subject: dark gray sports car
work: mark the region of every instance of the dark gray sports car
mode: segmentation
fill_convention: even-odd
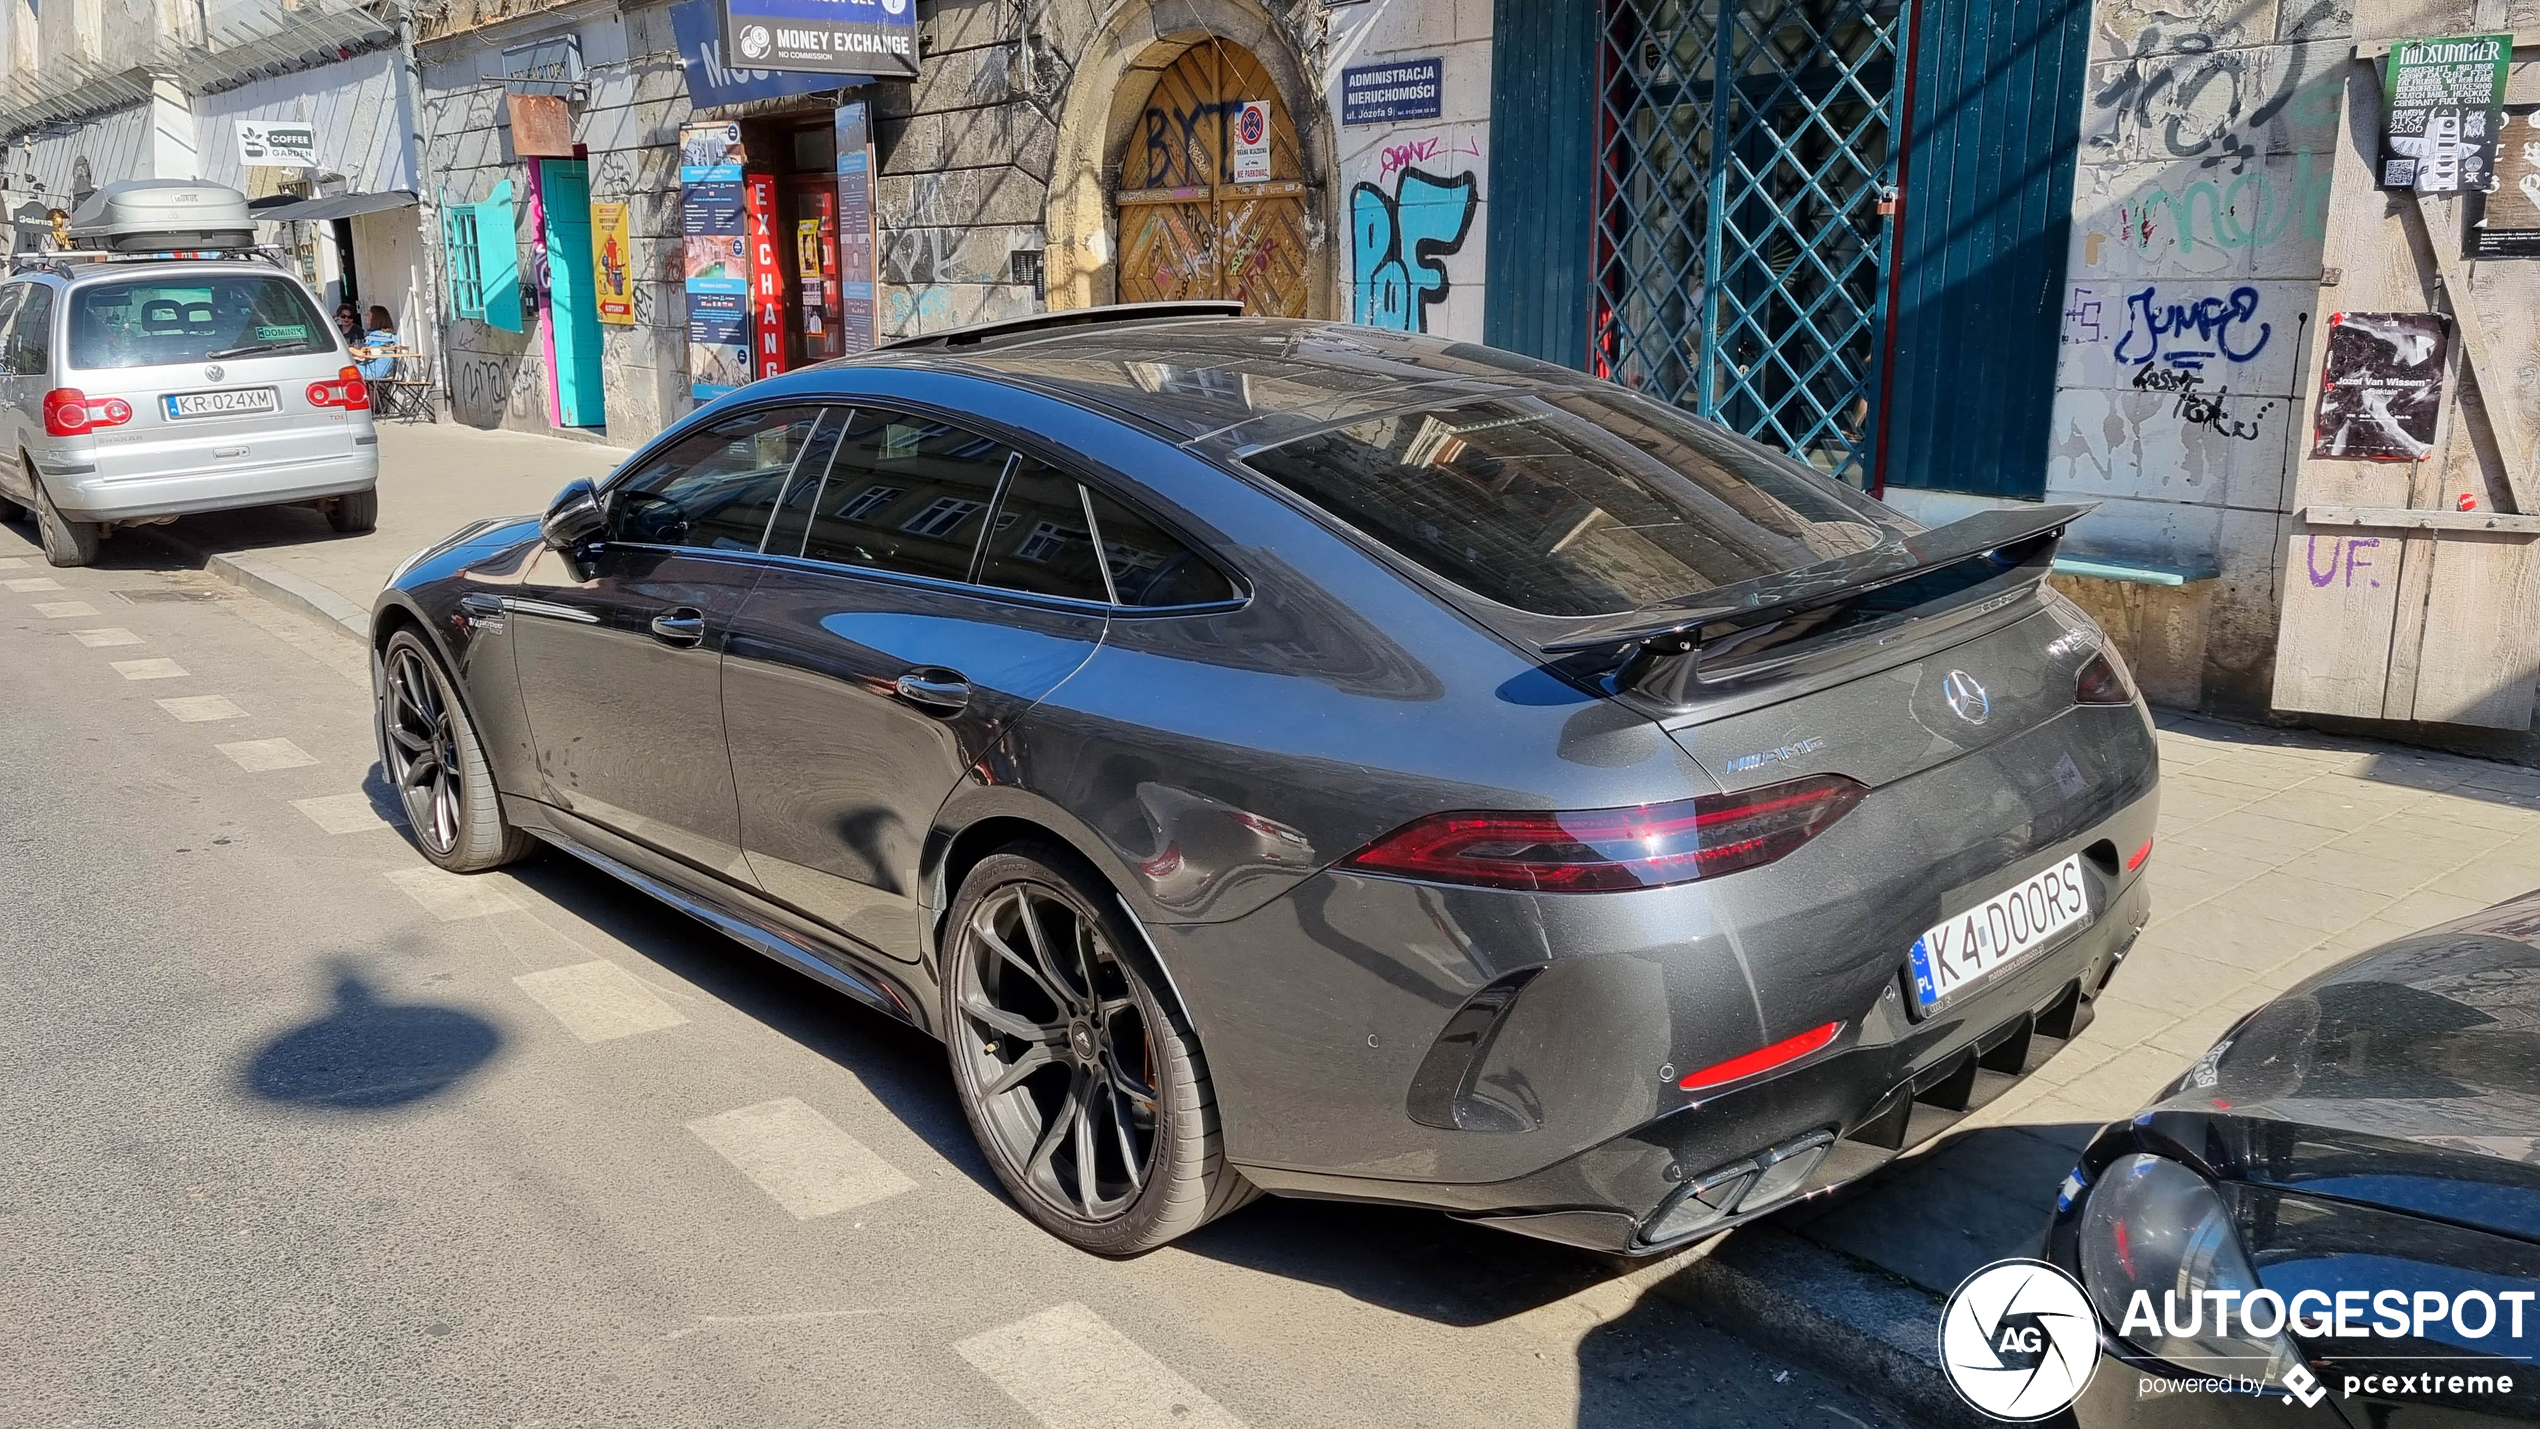
[[[1019,1205],[1055,1233],[1098,1253],[1152,1248],[1265,1191],[1424,1205],[1578,1245],[1638,1254],[1717,1230],[1866,1171],[1996,1094],[2077,1032],[2144,919],[2157,764],[2147,711],[2098,629],[2043,584],[2072,507],[2023,507],[1928,531],[1804,466],[1613,385],[1479,346],[1190,306],[1073,313],[928,338],[750,385],[679,422],[601,484],[569,487],[543,519],[478,524],[408,562],[375,607],[381,753],[429,857],[475,871],[551,843],[944,1041],[974,1130]]]

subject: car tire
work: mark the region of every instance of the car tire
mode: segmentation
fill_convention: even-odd
[[[1225,1158],[1213,1087],[1198,1042],[1117,897],[1070,852],[1054,843],[1030,840],[990,854],[966,875],[956,896],[944,943],[943,1026],[957,1092],[975,1136],[1010,1196],[1025,1213],[1055,1236],[1089,1253],[1121,1258],[1156,1249],[1260,1195]]]
[[[327,505],[326,514],[330,527],[340,533],[351,534],[371,532],[377,527],[378,495],[375,488],[344,494],[335,498]]]
[[[474,873],[512,862],[529,852],[533,840],[507,823],[479,739],[437,656],[418,633],[410,629],[394,633],[374,663],[375,724],[383,773],[398,797],[415,844],[433,864],[451,872]]]
[[[103,538],[101,523],[70,520],[60,513],[39,478],[32,482],[38,533],[47,562],[54,567],[83,567],[95,563]]]

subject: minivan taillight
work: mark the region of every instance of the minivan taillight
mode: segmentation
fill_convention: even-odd
[[[2080,704],[2119,705],[2131,703],[2135,697],[2135,688],[2120,656],[2104,648],[2090,656],[2077,673],[2076,700]]]
[[[1425,881],[1539,892],[1592,892],[1654,887],[1720,876],[1777,861],[1824,831],[1865,796],[1866,787],[1843,776],[1821,775],[1753,790],[1630,808],[1556,812],[1454,812],[1429,816],[1405,825],[1339,862],[1342,869]]]
[[[91,399],[78,389],[58,388],[47,391],[41,400],[46,432],[54,436],[78,436],[97,428],[123,425],[133,417],[132,406],[122,398]]]
[[[341,407],[351,410],[368,410],[369,402],[366,382],[357,367],[344,366],[334,381],[309,384],[305,398],[311,405],[319,407]]]

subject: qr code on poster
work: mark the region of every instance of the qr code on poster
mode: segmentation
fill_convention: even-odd
[[[2386,164],[2382,187],[2413,187],[2416,182],[2418,162],[2415,158],[2390,160]]]

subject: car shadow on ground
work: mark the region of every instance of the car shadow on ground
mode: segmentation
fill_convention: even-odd
[[[660,903],[562,852],[545,849],[506,870],[522,884],[727,1006],[847,1070],[897,1118],[973,1181],[1001,1196],[1001,1188],[977,1147],[953,1090],[942,1044]],[[374,774],[373,802],[394,804],[394,796]]]

